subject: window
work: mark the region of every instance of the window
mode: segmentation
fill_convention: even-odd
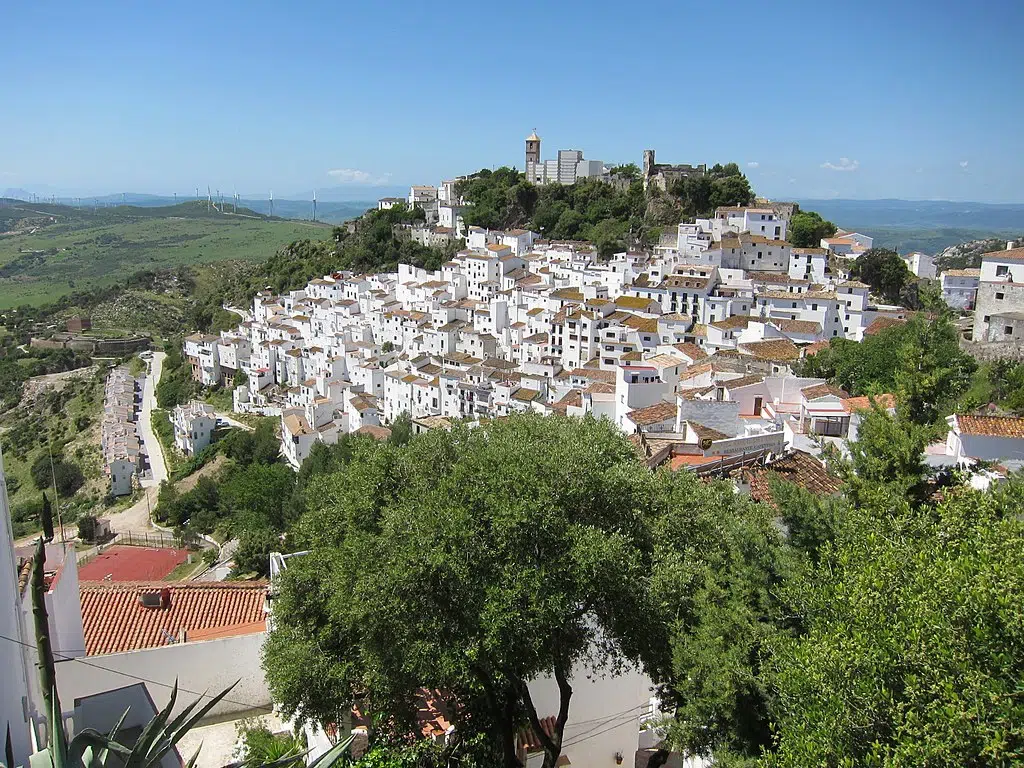
[[[989,315],[985,315],[983,318],[984,323],[985,322],[989,322],[990,317]]]
[[[1012,335],[1013,333],[1013,327],[1011,326],[1005,326],[1004,329],[1004,334],[1008,336]]]
[[[1002,292],[999,292],[995,293],[995,299],[998,300],[1003,300],[1004,298],[1004,293]]]
[[[1003,276],[1008,274],[1008,269],[1009,269],[1008,265],[997,265],[996,270],[996,276]]]

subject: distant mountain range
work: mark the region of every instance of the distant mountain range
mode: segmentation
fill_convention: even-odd
[[[968,241],[1000,236],[1015,237],[1024,231],[1024,204],[988,204],[975,202],[884,200],[807,199],[797,201],[803,210],[814,210],[843,229],[860,231],[874,237],[876,245],[898,249],[902,252],[919,250],[936,255],[949,246]]]
[[[108,207],[124,205],[143,207],[163,207],[195,200],[195,195],[166,196],[143,193],[125,193],[87,197],[47,196],[37,196],[40,203],[54,201],[58,204],[87,207],[98,206]],[[357,199],[337,199],[345,188],[332,188],[322,200],[321,191],[317,190],[317,220],[329,223],[338,223],[357,217],[370,208],[376,207],[377,197]],[[312,200],[282,198],[273,200],[273,213],[275,217],[290,219],[310,219],[312,215]],[[270,215],[269,197],[242,196],[238,205],[263,215]],[[5,189],[0,197],[29,201],[33,194],[23,189]],[[387,196],[387,192],[394,192],[393,188],[373,188],[373,194],[381,190],[380,196]],[[230,195],[224,197],[225,205],[231,207]],[[368,190],[360,187],[359,192],[365,195]],[[200,200],[205,200],[205,196],[200,195]]]

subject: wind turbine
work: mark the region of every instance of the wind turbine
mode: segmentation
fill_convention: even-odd
[[[312,207],[312,219],[315,223],[316,219],[316,191],[314,188],[313,192]]]
[[[269,212],[269,216],[271,217],[275,216],[273,211],[274,207],[273,202],[274,202],[273,193],[270,189]]]

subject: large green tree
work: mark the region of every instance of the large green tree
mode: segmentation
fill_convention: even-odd
[[[868,285],[872,292],[891,304],[898,304],[906,285],[915,279],[905,263],[895,251],[883,248],[871,248],[859,256],[850,268],[851,277],[860,280]]]
[[[798,562],[773,521],[776,511],[737,495],[729,482],[708,483],[687,472],[660,475],[659,499],[652,522],[656,558],[651,580],[651,608],[649,637],[654,641],[648,667],[674,717],[668,738],[673,747],[689,754],[708,756],[728,753],[752,759],[771,745],[768,690],[763,678],[762,655],[770,637],[794,631],[793,609],[786,604],[779,589]]]
[[[832,237],[836,231],[836,226],[831,222],[824,219],[815,211],[797,211],[791,216],[788,226],[787,239],[794,247],[807,248],[818,248],[822,239]]]
[[[820,564],[794,588],[807,630],[800,636],[775,635],[770,675],[777,746],[765,761],[768,766],[1003,766],[1024,761],[1024,698],[1021,693],[1024,629],[1019,608],[1024,596],[1024,525],[1021,518],[1024,489],[1017,479],[992,494],[960,489],[936,508],[915,512],[893,496],[884,504],[853,508],[851,527],[829,547]]]
[[[276,627],[266,646],[265,668],[273,694],[286,712],[332,721],[357,699],[397,730],[408,729],[415,695],[422,686],[446,691],[457,701],[461,733],[485,733],[498,762],[517,766],[513,743],[518,728],[530,724],[542,743],[548,768],[558,759],[573,692],[570,677],[579,662],[610,669],[640,657],[648,641],[643,583],[650,566],[651,547],[645,517],[654,499],[653,477],[610,422],[559,417],[519,416],[473,429],[429,432],[402,446],[358,443],[347,468],[310,489],[313,509],[302,521],[300,536],[311,555],[291,561],[275,610]],[[557,711],[537,711],[528,683],[539,676],[550,676],[559,692]],[[539,721],[548,714],[556,717],[554,730],[545,732]]]

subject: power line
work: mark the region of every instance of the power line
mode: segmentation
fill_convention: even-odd
[[[54,653],[55,658],[59,656],[61,661],[71,661],[106,672],[123,676],[130,679],[171,689],[175,687],[174,685],[157,681],[89,662],[79,657],[71,657],[58,653]],[[272,712],[272,706],[254,706],[249,702],[242,702],[225,697],[221,700],[249,709],[265,709]],[[1,634],[0,639],[8,641],[27,648],[36,649],[34,644],[24,642]],[[205,698],[214,698],[207,692],[201,693],[177,686],[177,691]]]

